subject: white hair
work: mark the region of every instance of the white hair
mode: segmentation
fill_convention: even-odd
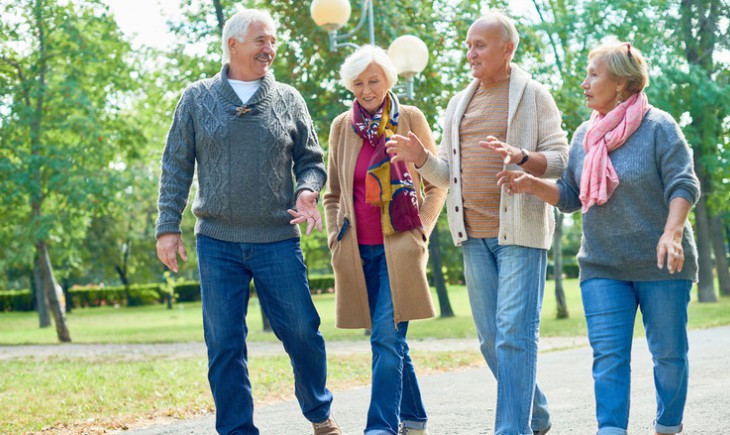
[[[261,22],[272,29],[275,34],[276,27],[272,17],[267,11],[255,9],[240,9],[237,13],[227,20],[222,31],[222,64],[230,63],[230,54],[228,45],[228,41],[233,38],[240,42],[243,42],[248,32],[250,24],[255,21]]]
[[[504,39],[505,42],[513,42],[513,47],[511,58],[512,58],[517,50],[519,44],[520,38],[519,34],[511,18],[499,11],[488,11],[475,21],[475,23],[480,21],[495,22],[501,25],[503,29]]]
[[[374,64],[382,68],[386,81],[388,89],[392,88],[397,81],[397,70],[391,59],[383,49],[377,46],[368,44],[362,46],[349,56],[345,60],[340,69],[340,76],[342,84],[349,90],[353,92],[353,82],[370,64]]]

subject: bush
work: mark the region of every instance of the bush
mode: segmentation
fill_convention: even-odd
[[[335,282],[333,274],[323,274],[321,275],[312,275],[308,277],[310,292],[314,294],[330,293],[333,292]]]
[[[199,301],[201,298],[200,290],[200,286],[199,282],[195,281],[188,281],[176,285],[175,288],[176,300],[179,302],[190,302]]]
[[[16,290],[0,291],[0,311],[4,312],[7,311],[33,311],[33,294],[31,290],[25,289],[23,290]]]

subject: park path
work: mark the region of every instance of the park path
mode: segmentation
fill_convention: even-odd
[[[730,388],[730,326],[690,331],[690,360],[691,368],[689,394],[684,421],[685,429],[682,435],[730,434],[730,397],[727,393]],[[425,404],[430,416],[429,430],[432,435],[471,435],[492,434],[496,389],[495,383],[485,366],[427,375],[419,377]],[[590,347],[581,344],[580,338],[572,343],[580,346],[562,350],[564,342],[547,338],[541,340],[543,351],[552,347],[553,352],[541,352],[538,364],[538,381],[549,398],[554,426],[549,435],[588,435],[596,432],[591,372],[592,353]],[[650,434],[655,412],[652,365],[644,338],[637,338],[633,346],[631,417],[628,433],[642,435]],[[258,407],[254,416],[262,435],[286,435],[311,434],[311,426],[302,416],[295,400]],[[362,434],[369,398],[369,387],[334,392],[333,413],[346,435]],[[121,432],[130,435],[191,435],[214,434],[214,416],[209,416],[177,421]],[[415,341],[412,347],[414,353],[435,344]],[[333,352],[339,346],[330,343]]]
[[[45,345],[0,345],[0,360],[27,357],[42,359],[61,356],[91,358],[89,357],[117,356],[129,361],[153,358],[181,358],[206,356],[206,349],[203,342],[187,342],[185,343],[136,344],[79,344],[73,343]],[[440,351],[479,350],[476,339],[468,339],[441,339],[409,340],[409,346],[416,351]],[[367,340],[357,341],[326,341],[327,354],[354,354],[371,352]],[[587,340],[583,337],[550,337],[541,339],[540,350],[545,351],[585,345]],[[248,343],[249,356],[284,354],[283,347],[279,342],[259,342],[253,341]]]

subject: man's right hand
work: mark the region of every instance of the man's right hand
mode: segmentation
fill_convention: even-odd
[[[157,244],[156,246],[158,258],[171,270],[176,273],[178,272],[178,264],[177,255],[178,253],[183,261],[187,261],[187,256],[181,234],[173,233],[168,233],[160,236],[157,240]]]
[[[427,161],[429,154],[422,142],[415,134],[409,131],[407,137],[396,134],[392,135],[386,143],[386,151],[391,157],[391,162],[403,161],[414,163],[417,168],[422,167]]]

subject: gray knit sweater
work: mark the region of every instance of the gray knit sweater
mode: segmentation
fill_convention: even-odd
[[[270,73],[262,79],[260,88],[244,106],[227,80],[228,65],[224,65],[220,74],[194,83],[184,91],[176,109],[163,154],[158,203],[159,215],[156,227],[156,236],[167,233],[180,233],[180,224],[196,169],[198,187],[192,210],[196,218],[195,233],[230,242],[268,243],[298,237],[298,226],[289,224],[290,216],[286,209],[294,207],[296,195],[302,189],[319,192],[327,179],[322,154],[304,99],[293,87],[277,82]]]
[[[656,248],[665,226],[671,200],[677,197],[685,198],[692,204],[696,203],[700,193],[699,182],[694,172],[691,152],[679,127],[669,113],[651,107],[640,126],[621,147],[608,154],[619,178],[619,185],[607,202],[601,206],[594,205],[582,217],[583,235],[578,258],[581,281],[593,278],[604,278],[629,281],[650,281],[676,279],[697,280],[697,253],[691,225],[686,223],[682,242],[685,256],[684,268],[681,273],[669,274],[666,267],[657,269]],[[579,198],[580,180],[585,154],[583,142],[587,127],[585,123],[579,127],[574,135],[567,168],[558,182],[560,200],[557,206],[563,213],[571,213],[581,209]]]

